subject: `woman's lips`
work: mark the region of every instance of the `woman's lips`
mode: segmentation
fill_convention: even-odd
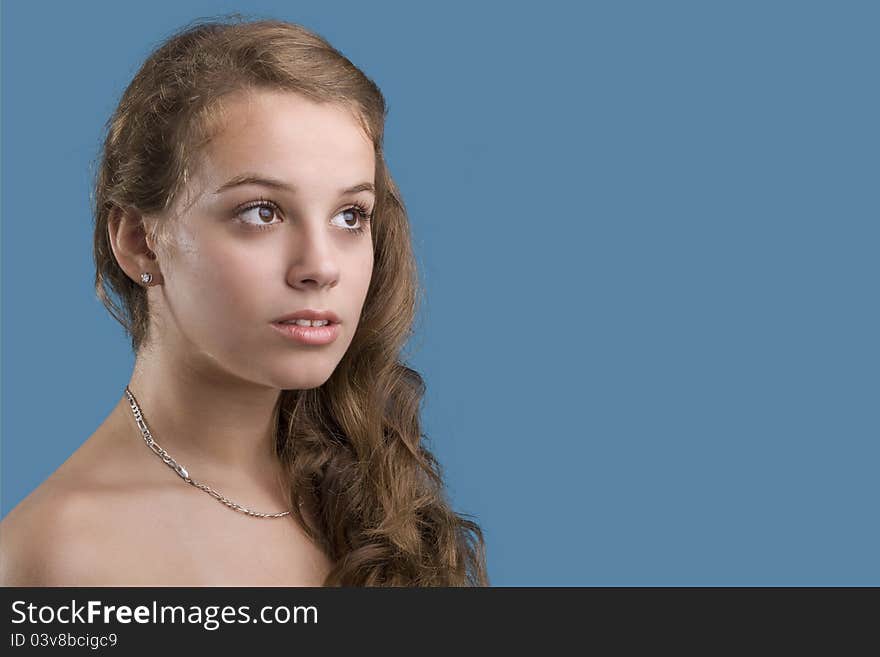
[[[314,345],[325,345],[331,343],[336,340],[340,331],[340,323],[333,323],[322,326],[302,326],[295,324],[288,324],[277,322],[272,322],[272,326],[282,335],[287,338],[303,344]]]

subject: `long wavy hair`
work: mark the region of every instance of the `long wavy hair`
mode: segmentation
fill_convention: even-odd
[[[157,242],[164,238],[168,212],[185,187],[196,154],[209,137],[223,111],[223,100],[234,92],[263,89],[293,91],[320,103],[335,103],[352,111],[374,145],[376,160],[376,201],[373,224],[374,269],[357,330],[348,350],[326,383],[311,390],[282,390],[276,408],[276,453],[287,475],[287,495],[292,515],[334,562],[324,586],[488,586],[483,533],[476,522],[452,510],[445,493],[442,468],[426,446],[420,425],[420,403],[426,389],[421,375],[401,362],[401,351],[412,330],[420,294],[408,218],[401,195],[388,170],[382,150],[386,104],[378,86],[322,37],[296,24],[275,20],[246,20],[237,13],[221,19],[191,23],[162,42],[142,64],[107,123],[94,183],[94,253],[97,297],[126,329],[136,354],[147,339],[150,325],[146,290],[129,278],[119,266],[110,247],[107,222],[115,209],[128,207],[161,219],[144,230]]]

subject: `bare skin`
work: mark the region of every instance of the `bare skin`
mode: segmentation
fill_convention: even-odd
[[[62,466],[0,522],[0,576],[5,586],[321,586],[332,563],[291,517],[258,520],[230,509],[202,491],[187,484],[147,448],[134,421],[126,399],[121,399],[103,424]],[[281,486],[273,486],[267,477],[258,481],[242,476],[203,476],[188,462],[195,480],[209,484],[234,501],[256,511],[273,512],[285,510]]]
[[[316,104],[293,93],[262,91],[232,98],[225,124],[206,147],[175,207],[169,242],[152,243],[144,226],[157,219],[124,209],[109,227],[114,256],[134,282],[147,270],[155,278],[147,290],[151,312],[151,338],[138,353],[129,384],[156,441],[189,470],[191,476],[253,511],[286,511],[281,467],[274,454],[273,412],[281,390],[314,388],[325,383],[345,353],[355,333],[372,273],[373,253],[368,220],[362,233],[350,230],[360,215],[349,211],[355,201],[371,210],[375,202],[373,191],[341,192],[361,182],[374,183],[374,151],[355,119],[342,107]],[[333,564],[291,517],[258,519],[232,510],[180,478],[145,445],[124,393],[106,419],[72,456],[0,522],[0,584],[15,586],[320,586]],[[306,308],[335,311],[340,318],[340,337],[329,345],[304,345],[285,338],[270,324],[281,315]],[[250,183],[217,191],[232,178],[251,173],[280,180],[295,190]],[[262,199],[274,202],[275,210],[240,207]]]

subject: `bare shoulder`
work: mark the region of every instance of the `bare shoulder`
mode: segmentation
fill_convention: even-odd
[[[102,567],[106,567],[108,552],[113,546],[112,537],[118,533],[119,522],[112,519],[125,517],[107,502],[119,488],[120,472],[129,473],[121,465],[127,457],[125,441],[119,441],[111,429],[103,426],[91,436],[49,477],[25,498],[0,521],[0,586],[87,586],[94,582]]]
[[[89,491],[73,489],[58,481],[49,479],[18,504],[0,523],[0,586],[84,586],[95,563],[95,554],[89,548],[89,536],[94,533],[98,502]]]
[[[157,462],[155,455],[127,431],[110,426],[92,435],[75,453],[0,522],[0,586],[72,587],[93,586],[319,586],[331,566],[330,560],[295,521],[257,522],[242,514],[234,513],[203,492],[181,483],[178,476]],[[246,484],[242,491],[260,498],[261,489]],[[262,505],[270,509],[279,502],[267,496]]]

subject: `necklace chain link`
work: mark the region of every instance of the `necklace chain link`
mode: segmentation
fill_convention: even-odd
[[[155,454],[187,483],[209,494],[228,507],[252,517],[267,518],[277,518],[289,515],[290,511],[274,513],[265,513],[254,511],[232,501],[211,487],[192,479],[185,467],[175,461],[166,450],[159,445],[153,438],[143,418],[141,410],[128,386],[126,386],[125,391],[136,422],[146,444],[149,448]]]

